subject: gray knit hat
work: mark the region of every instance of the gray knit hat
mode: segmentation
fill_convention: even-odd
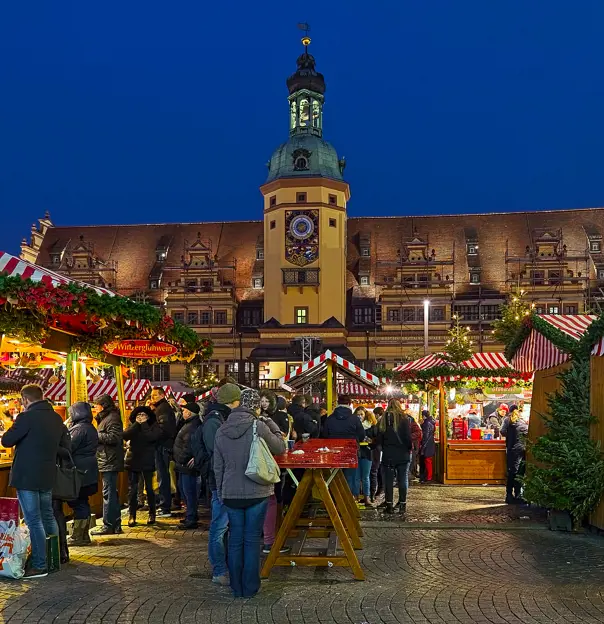
[[[234,384],[228,383],[218,388],[217,396],[216,398],[218,403],[223,404],[228,404],[233,403],[238,400],[240,400],[241,395],[241,391],[239,387]]]
[[[255,389],[247,388],[241,392],[240,407],[255,411],[260,408],[260,394]]]

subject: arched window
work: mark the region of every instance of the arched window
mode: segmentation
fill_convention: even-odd
[[[297,107],[296,101],[295,100],[291,102],[290,107],[290,129],[293,129],[292,130],[296,128],[297,119],[296,115]]]
[[[320,104],[318,100],[312,100],[312,120],[313,128],[321,128],[321,113]]]
[[[308,127],[310,122],[310,104],[308,99],[305,97],[300,100],[300,124],[299,122],[300,127]]]

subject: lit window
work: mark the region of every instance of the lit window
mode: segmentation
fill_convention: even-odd
[[[298,307],[294,309],[295,315],[295,324],[308,324],[308,307]]]
[[[363,286],[369,286],[369,277],[367,276],[361,276],[360,279],[360,285]]]
[[[262,278],[254,278],[253,281],[253,288],[256,289],[262,289]]]
[[[558,314],[560,313],[560,309],[558,305],[551,305],[549,306],[548,307],[548,314]]]

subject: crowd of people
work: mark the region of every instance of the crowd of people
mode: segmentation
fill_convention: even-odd
[[[421,425],[397,399],[391,399],[386,408],[353,408],[350,397],[341,395],[331,415],[325,405],[316,404],[311,396],[295,395],[290,401],[269,391],[258,392],[224,379],[212,391],[208,403],[196,403],[194,395],[185,395],[179,403],[168,399],[162,387],[153,388],[149,401],[130,412],[125,430],[120,411],[108,394],[70,406],[65,424],[36,384],[23,387],[21,393],[24,410],[2,437],[3,446],[16,447],[9,485],[16,488],[23,515],[31,533],[32,555],[27,577],[44,576],[47,570],[45,536],[59,534],[62,562],[69,561],[69,548],[90,545],[92,535],[109,535],[122,533],[118,475],[125,470],[128,475],[128,527],[136,527],[138,510],[148,510],[146,524],[153,525],[158,519],[185,512],[178,525],[184,530],[197,528],[200,496],[206,495],[211,511],[208,541],[208,555],[214,584],[230,586],[235,596],[253,596],[260,588],[260,552],[269,553],[274,542],[279,515],[294,496],[294,484],[284,476],[274,486],[257,483],[245,475],[254,434],[263,439],[273,456],[286,452],[290,440],[304,441],[312,437],[356,440],[359,448],[359,466],[342,471],[360,508],[376,506],[388,514],[405,512],[410,481],[432,482],[436,424],[428,410],[421,411]],[[77,498],[67,501],[73,513],[73,531],[68,538],[62,501],[53,500],[53,482],[57,463],[70,461],[83,476]],[[510,442],[508,460],[508,496],[515,500],[520,497],[519,475],[523,457],[522,422],[512,413],[500,429]],[[102,486],[102,521],[93,529],[89,498],[97,492],[100,474]]]

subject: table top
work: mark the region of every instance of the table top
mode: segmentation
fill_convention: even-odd
[[[346,439],[327,439],[315,438],[305,442],[297,442],[293,450],[302,450],[305,454],[295,454],[289,451],[274,458],[281,468],[300,469],[356,468],[358,464],[358,445],[356,440]],[[317,449],[328,447],[331,452],[321,452]]]

